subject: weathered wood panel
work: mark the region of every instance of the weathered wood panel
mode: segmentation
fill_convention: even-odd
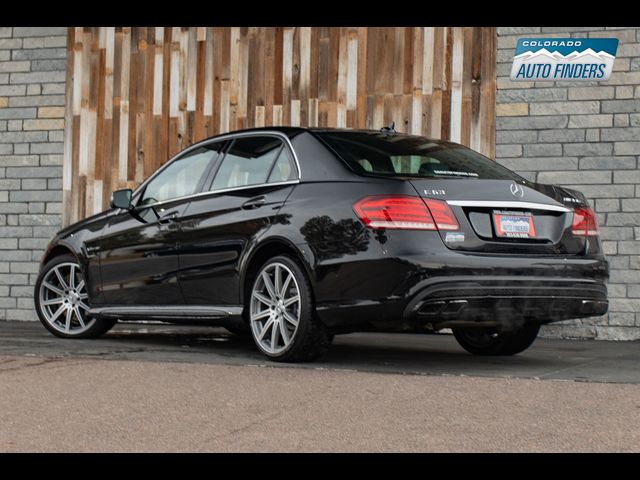
[[[358,27],[155,27],[77,27],[69,29],[64,166],[64,224],[68,224],[107,207],[111,191],[127,186],[134,187],[178,151],[203,138],[233,130],[257,126],[290,125],[379,129],[393,119],[398,131],[458,141],[493,158],[495,147],[495,28],[457,27]]]

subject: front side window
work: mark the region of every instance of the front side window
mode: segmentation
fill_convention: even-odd
[[[150,205],[172,199],[187,196],[196,193],[201,181],[208,171],[210,166],[217,156],[221,142],[201,147],[186,154],[182,157],[174,161],[147,184],[138,205]]]
[[[216,175],[211,189],[216,190],[229,188],[263,184],[269,182],[281,181],[284,176],[288,179],[291,174],[282,163],[278,168],[278,172],[271,175],[274,165],[281,155],[284,145],[281,139],[270,136],[251,136],[236,139],[228,150]]]

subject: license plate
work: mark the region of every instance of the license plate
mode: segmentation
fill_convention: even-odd
[[[536,237],[535,229],[532,214],[518,213],[493,212],[494,225],[497,237],[506,238],[524,238],[528,239]]]

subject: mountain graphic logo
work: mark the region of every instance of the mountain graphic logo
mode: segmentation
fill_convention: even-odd
[[[510,77],[512,81],[605,81],[609,79],[613,70],[613,66],[618,43],[618,39],[614,38],[582,39],[560,38],[526,38],[518,40]]]

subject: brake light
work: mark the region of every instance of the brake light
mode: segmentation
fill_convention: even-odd
[[[455,217],[447,203],[437,200],[430,200],[424,201],[418,197],[399,195],[391,195],[387,196],[370,196],[362,199],[353,205],[354,211],[360,220],[367,226],[373,228],[430,230],[455,230],[459,228]]]
[[[439,230],[459,230],[459,226],[454,214],[448,204],[444,201],[439,200],[427,199],[425,201]]]
[[[599,234],[598,227],[594,211],[589,206],[584,208],[575,208],[573,217],[572,232],[573,235],[582,236],[598,236]]]

